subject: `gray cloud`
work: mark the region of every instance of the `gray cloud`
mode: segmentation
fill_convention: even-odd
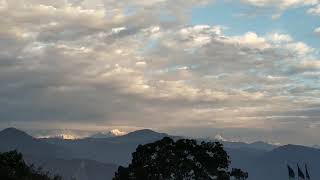
[[[318,89],[319,79],[316,75],[320,71],[319,61],[313,55],[314,49],[303,43],[294,41],[288,34],[268,34],[260,36],[253,32],[237,36],[226,36],[220,26],[188,26],[188,14],[192,6],[209,2],[191,0],[174,2],[165,0],[139,1],[88,0],[76,1],[33,1],[11,0],[0,4],[0,84],[0,127],[12,125],[23,127],[54,128],[58,127],[85,129],[90,126],[93,130],[102,127],[119,127],[135,129],[139,127],[155,128],[161,130],[178,129],[182,133],[190,127],[197,127],[199,133],[201,128],[224,129],[228,132],[241,132],[249,128],[253,137],[258,133],[254,129],[270,133],[291,132],[299,126],[304,137],[312,136],[306,129],[318,130]],[[288,141],[287,137],[277,140]]]

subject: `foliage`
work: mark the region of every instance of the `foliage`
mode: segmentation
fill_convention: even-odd
[[[4,153],[0,153],[0,179],[7,180],[61,180],[63,179],[59,176],[50,177],[49,173],[47,172],[42,172],[40,168],[36,170],[33,166],[28,166],[23,159],[23,155],[22,154],[17,152],[18,151],[11,151]]]
[[[203,142],[199,144],[194,140],[183,139],[175,141],[168,137],[166,137],[161,140],[145,145],[139,145],[136,151],[132,155],[132,162],[127,168],[120,166],[117,171],[113,180],[126,180],[130,179],[135,180],[187,180],[191,179],[202,180],[208,180],[212,179],[223,180],[230,180],[232,177],[236,179],[243,180],[247,178],[248,174],[243,172],[239,169],[233,169],[233,171],[229,172],[229,167],[230,163],[228,155],[224,149],[222,144],[218,142]]]
[[[248,178],[248,174],[247,172],[243,172],[241,169],[233,168],[230,174],[232,176],[236,178],[234,179],[240,180],[244,180]]]

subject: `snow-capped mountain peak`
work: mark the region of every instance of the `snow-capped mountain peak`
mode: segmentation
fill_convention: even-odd
[[[127,133],[118,129],[114,129],[110,130],[111,131],[104,133],[106,132],[102,132],[95,134],[94,134],[91,136],[89,137],[94,138],[106,138],[120,136],[126,135]]]
[[[68,140],[73,140],[77,139],[77,137],[73,135],[69,134],[61,133],[62,134],[54,135],[38,136],[37,138],[41,139],[45,138],[44,139],[50,138],[54,138]]]
[[[127,134],[127,133],[118,129],[114,129],[109,132],[111,133],[115,136],[121,136]]]

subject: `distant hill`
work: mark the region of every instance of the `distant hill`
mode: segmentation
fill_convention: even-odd
[[[224,146],[228,148],[241,149],[253,149],[265,151],[270,151],[278,147],[280,146],[273,145],[265,142],[258,141],[258,142],[249,143],[239,142],[234,142],[220,141]]]
[[[148,142],[156,140],[161,139],[164,137],[169,136],[168,134],[164,133],[159,133],[149,129],[141,129],[143,130],[139,130],[132,132],[131,132],[125,135],[116,137],[115,136],[114,140],[125,142],[125,141],[136,142]]]
[[[39,156],[46,156],[63,157],[69,155],[69,152],[65,149],[61,147],[51,144],[35,138],[31,136],[24,132],[14,128],[9,128],[2,131],[0,131],[0,151],[2,152],[6,152],[12,150],[18,149],[21,152],[25,154],[36,154]]]
[[[26,156],[25,159],[28,164],[34,164],[39,167],[43,167],[45,171],[48,171],[53,174],[58,174],[62,176],[66,180],[70,180],[75,177],[77,180],[111,180],[114,175],[114,172],[117,170],[118,166],[114,164],[108,164],[95,161],[91,160],[86,160],[78,159],[68,160],[56,158],[46,158],[34,156]]]
[[[320,145],[314,145],[311,147],[318,149],[320,149]]]
[[[138,145],[156,141],[170,135],[146,129],[129,133],[125,135],[105,138],[89,138],[70,140],[55,138],[37,139],[17,129],[11,128],[0,132],[0,151],[6,151],[16,149],[26,154],[29,162],[33,162],[37,165],[42,165],[47,169],[55,173],[59,173],[68,178],[74,175],[80,176],[84,179],[95,180],[105,176],[106,180],[111,179],[117,166],[114,164],[127,165],[131,158],[131,153],[134,152]],[[320,179],[320,171],[316,171],[320,164],[320,150],[315,148],[293,145],[277,146],[262,142],[251,143],[233,142],[222,141],[226,150],[230,156],[233,167],[238,167],[249,172],[249,180],[278,180],[287,179],[287,172],[286,163],[290,164],[294,169],[299,162],[303,167],[303,163],[308,163],[312,179]],[[176,139],[181,138],[170,136]]]
[[[275,180],[288,179],[287,164],[292,165],[292,168],[297,169],[298,162],[304,171],[304,164],[307,163],[309,168],[310,173],[313,179],[320,179],[320,173],[317,169],[320,165],[320,150],[313,148],[303,146],[291,145],[284,145],[286,146],[281,146],[271,151],[266,152],[259,154],[254,154],[248,155],[247,152],[242,152],[247,155],[241,156],[231,153],[231,157],[235,157],[237,158],[232,160],[232,163],[250,172],[249,180],[271,180],[269,179]]]
[[[140,130],[126,134],[127,135],[113,137],[103,138],[88,138],[73,140],[68,140],[53,138],[41,139],[45,142],[60,146],[70,150],[73,154],[73,158],[78,158],[89,159],[98,161],[106,163],[113,163],[121,165],[126,165],[131,159],[131,155],[139,144],[143,144],[156,141],[164,137],[169,136],[167,134],[154,132],[156,131],[144,129],[145,130]]]
[[[65,180],[70,180],[74,176],[85,175],[90,180],[99,180],[112,179],[113,176],[118,166],[114,164],[108,164],[95,161],[91,160],[79,159],[72,159],[76,157],[71,150],[60,145],[47,142],[42,139],[37,139],[20,130],[13,128],[8,128],[0,132],[0,152],[5,152],[16,149],[24,154],[25,159],[29,164],[33,164],[37,167],[42,167],[46,170],[54,174],[62,175]],[[58,138],[54,138],[54,140],[62,140]],[[77,180],[81,180],[78,177]]]
[[[115,135],[109,132],[107,133],[99,133],[91,135],[90,138],[98,138],[96,139],[106,138],[115,137]]]

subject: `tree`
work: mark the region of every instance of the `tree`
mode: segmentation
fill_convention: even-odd
[[[212,179],[223,180],[230,180],[232,177],[239,180],[247,179],[248,174],[243,172],[239,169],[234,169],[230,173],[229,168],[230,163],[228,154],[224,151],[222,143],[216,142],[202,142],[199,144],[194,140],[183,139],[175,141],[168,137],[166,137],[161,140],[145,145],[139,145],[135,152],[132,155],[132,161],[127,168],[120,166],[115,174],[114,180],[189,180],[193,179],[200,180],[208,180]]]
[[[248,178],[248,173],[242,171],[241,169],[233,168],[230,174],[231,176],[235,177],[236,180],[244,180]]]
[[[22,154],[17,152],[18,151],[11,151],[4,153],[0,153],[0,179],[7,180],[61,180],[63,179],[59,176],[50,177],[49,173],[47,172],[42,172],[41,168],[36,170],[33,166],[28,166],[23,159],[23,155]]]

